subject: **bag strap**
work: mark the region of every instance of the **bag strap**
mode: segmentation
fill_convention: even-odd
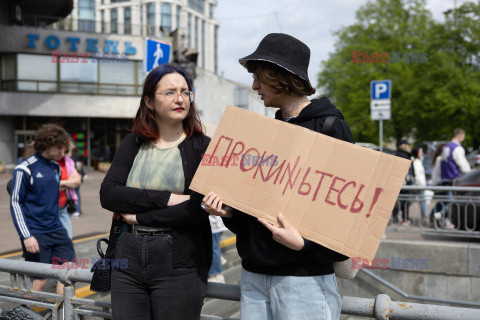
[[[105,257],[109,258],[113,258],[114,257],[114,253],[116,242],[121,232],[123,221],[112,218],[112,221],[111,228],[108,241],[108,245],[107,249],[105,253]]]
[[[338,117],[333,116],[329,116],[325,118],[324,124],[321,133],[327,135],[330,133],[331,129],[333,124],[337,118]]]
[[[104,254],[102,249],[101,246],[101,242],[105,242],[107,244],[107,248],[109,243],[108,239],[104,238],[102,238],[97,241],[97,251],[100,257],[103,259],[105,258],[105,254]]]

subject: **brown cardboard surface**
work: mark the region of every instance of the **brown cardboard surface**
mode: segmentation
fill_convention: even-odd
[[[264,218],[277,225],[277,216],[280,212],[306,238],[350,257],[357,257],[370,261],[374,258],[392,210],[410,164],[409,160],[379,152],[317,133],[313,131],[229,105],[225,111],[203,159],[190,186],[192,190],[204,194],[213,191],[220,196],[225,204],[256,217]]]

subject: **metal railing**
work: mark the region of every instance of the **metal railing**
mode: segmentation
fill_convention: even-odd
[[[399,195],[387,228],[389,230],[400,230],[425,234],[444,235],[460,237],[473,237],[480,238],[480,187],[431,186],[422,187],[414,186],[404,186]]]
[[[52,268],[52,265],[14,260],[0,259],[0,272],[10,272],[10,286],[0,286],[0,301],[43,307],[49,309],[51,313],[49,317],[54,320],[62,318],[61,312],[65,320],[79,320],[87,316],[93,316],[102,318],[111,319],[110,303],[89,299],[83,299],[75,297],[74,286],[76,282],[83,282],[90,283],[92,276],[89,270],[81,269],[62,269]],[[475,309],[392,301],[388,295],[380,294],[374,299],[343,296],[342,301],[342,314],[380,319],[400,320],[415,319],[448,320],[467,320],[480,319],[480,309]],[[214,283],[209,283],[207,291],[207,297],[227,300],[240,301],[240,289],[238,285]],[[57,279],[65,285],[63,296],[51,293],[32,291],[33,276],[52,278]],[[202,315],[202,320],[217,319],[223,318],[207,315]]]

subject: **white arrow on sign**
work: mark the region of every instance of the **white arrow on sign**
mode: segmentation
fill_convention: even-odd
[[[380,100],[371,100],[371,109],[384,108],[389,108],[391,107],[391,103],[390,99],[384,99]]]

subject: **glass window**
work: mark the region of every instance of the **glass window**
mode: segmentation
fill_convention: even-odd
[[[52,63],[52,57],[43,55],[23,54],[19,54],[17,58],[17,78],[21,80],[34,80],[57,81],[57,63]],[[60,65],[66,65],[64,63]]]
[[[214,6],[211,2],[209,5],[209,18],[212,19],[214,18]]]
[[[199,13],[204,14],[204,0],[188,0],[188,6],[194,10],[198,11]]]
[[[78,27],[79,31],[95,32],[95,0],[78,0]]]
[[[167,32],[169,34],[172,30],[172,8],[170,4],[168,3],[162,3],[161,8],[161,28],[163,33]]]
[[[180,18],[181,8],[178,4],[176,7],[176,28],[178,29],[180,26]]]
[[[248,99],[249,89],[244,87],[235,87],[234,94],[234,100],[235,106],[239,107],[240,108],[248,109]]]
[[[105,25],[104,10],[101,10],[101,32],[104,33],[105,31]]]
[[[194,31],[195,43],[195,49],[197,49],[198,51],[199,47],[198,35],[198,31],[199,25],[198,27],[199,22],[199,18],[197,17],[195,17],[195,27]]]
[[[131,95],[135,94],[135,90],[133,86],[111,85],[106,85],[102,84],[99,86],[100,92],[100,93],[105,94],[116,94],[127,95]]]
[[[18,81],[17,84],[18,91],[37,91],[37,86],[36,82],[32,81]]]
[[[116,9],[112,9],[111,12],[111,16],[110,20],[111,24],[111,33],[116,33],[118,32],[117,15],[117,11]]]
[[[202,20],[202,26],[201,35],[202,39],[201,58],[201,65],[204,69],[205,67],[205,22],[206,21]]]
[[[2,80],[13,80],[16,78],[15,77],[16,55],[4,55],[2,58],[2,69],[1,67],[2,73]]]
[[[131,17],[131,9],[128,7],[124,9],[124,34],[131,34],[132,30]]]
[[[153,3],[149,3],[147,6],[147,35],[155,35],[155,4]]]
[[[191,30],[192,24],[192,16],[189,12],[188,14],[187,29],[187,46],[190,47],[192,46],[192,39],[191,41],[192,34]]]
[[[214,73],[217,74],[218,74],[218,28],[217,24],[214,28]]]
[[[145,67],[143,61],[137,61],[137,84],[141,86],[143,86],[143,85],[146,75],[144,72]],[[140,88],[140,92],[142,89],[143,88]]]
[[[135,84],[134,74],[135,75],[134,65],[134,61],[122,62],[106,62],[99,62],[100,78],[100,83],[113,84]]]
[[[93,62],[91,58],[86,58],[87,63],[73,63],[75,64],[61,63],[60,66],[60,80],[67,82],[97,82],[98,77],[97,74],[97,63]]]

